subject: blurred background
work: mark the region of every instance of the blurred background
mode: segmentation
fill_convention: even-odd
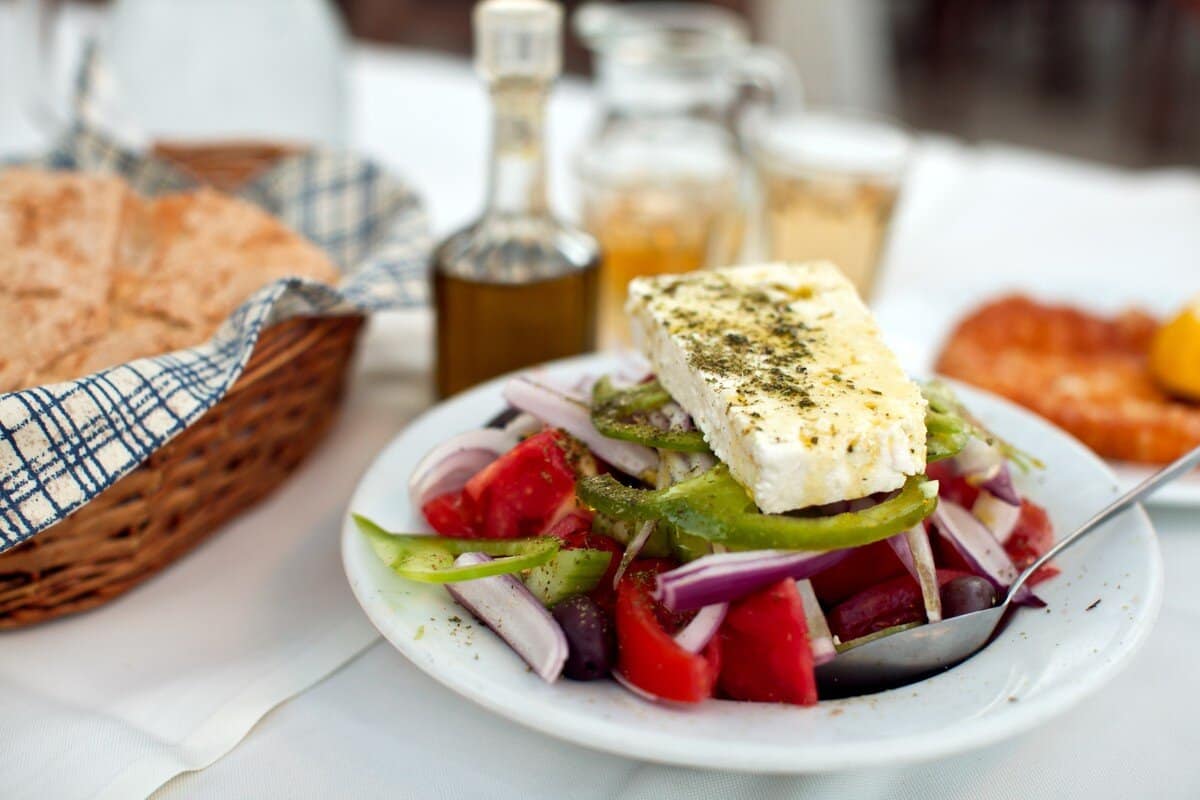
[[[797,63],[809,102],[883,112],[898,117],[912,127],[948,133],[965,139],[1002,141],[1125,166],[1200,164],[1200,31],[1200,3],[1196,0],[723,0],[717,3],[749,17],[757,38],[784,50]],[[468,54],[471,46],[469,0],[337,0],[355,38]],[[590,62],[580,42],[568,35],[566,65],[569,72],[588,73]],[[565,0],[568,10],[581,4],[578,0]]]
[[[1001,141],[1124,166],[1200,165],[1200,50],[1200,0],[716,0],[749,19],[756,38],[783,50],[798,64],[808,102],[884,112],[916,128],[947,133],[970,141]],[[470,0],[335,0],[344,23],[356,41],[463,54],[471,53]],[[23,33],[11,25],[0,33],[0,72],[17,73]],[[566,36],[566,70],[587,75],[591,66],[585,49],[575,36]],[[90,9],[113,5],[107,0],[68,4]],[[0,7],[17,7],[19,0],[0,0]],[[564,0],[569,13],[581,0]],[[0,123],[13,123],[0,111]]]
[[[1195,225],[1187,204],[1166,192],[1161,201],[1182,227],[1151,211],[1132,189],[1162,173],[1125,171],[1200,166],[1200,0],[700,0],[665,11],[635,0],[593,3],[591,24],[584,0],[564,0],[564,70],[545,112],[549,207],[595,237],[603,254],[598,306],[602,348],[625,344],[621,299],[630,276],[757,260],[828,258],[839,264],[880,314],[915,281],[908,268],[938,274],[938,284],[1022,283],[1013,265],[1029,270],[1027,284],[1041,286],[1052,271],[1063,293],[1083,294],[1090,304],[1167,306],[1174,296],[1145,272],[1164,259],[1144,254]],[[0,154],[37,151],[77,120],[135,151],[151,148],[181,163],[195,157],[211,176],[213,149],[242,180],[242,144],[251,170],[274,145],[341,147],[374,158],[410,179],[422,194],[438,239],[477,220],[485,202],[493,103],[471,64],[473,0],[0,0]],[[1140,263],[1139,280],[1100,302],[1074,274],[1120,273],[1118,252]],[[1050,174],[1112,183],[1106,212],[1090,183],[1054,196]],[[1128,236],[1128,252],[1096,237],[1110,216]],[[1040,226],[1092,249],[1053,253]],[[946,321],[905,311],[904,318],[928,321],[927,339]],[[1154,221],[1155,232],[1129,225],[1132,209]],[[981,210],[992,179],[1006,199]],[[981,230],[962,223],[973,202]]]

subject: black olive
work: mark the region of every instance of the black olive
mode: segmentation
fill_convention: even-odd
[[[969,575],[955,578],[941,587],[940,592],[943,608],[943,616],[949,618],[994,607],[997,601],[997,592],[992,583],[979,576]]]
[[[551,608],[551,613],[562,628],[568,641],[569,653],[564,668],[564,675],[571,679],[585,681],[607,677],[611,670],[614,658],[615,644],[612,624],[603,610],[591,599],[583,595],[576,595],[560,602]]]

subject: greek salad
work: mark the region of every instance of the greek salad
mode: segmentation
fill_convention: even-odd
[[[912,383],[881,340],[869,313],[837,271],[820,263],[744,267],[634,281],[628,308],[648,366],[562,385],[532,372],[510,379],[502,390],[509,407],[483,427],[454,436],[426,455],[410,477],[409,492],[433,534],[395,533],[358,514],[353,517],[379,558],[403,579],[443,584],[453,598],[503,638],[537,675],[548,681],[612,679],[643,698],[688,704],[711,698],[810,705],[819,701],[815,668],[854,646],[909,628],[993,606],[1018,573],[1053,545],[1053,531],[1045,511],[1016,490],[1011,472],[1036,468],[1037,461],[989,433],[941,382]],[[1056,574],[1051,565],[1034,577],[1034,584]],[[1032,590],[1017,601],[1041,605]]]

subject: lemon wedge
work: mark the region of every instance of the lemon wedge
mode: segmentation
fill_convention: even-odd
[[[1173,319],[1162,326],[1157,332],[1152,342],[1149,357],[1149,365],[1152,376],[1161,388],[1170,394],[1187,399],[1200,401],[1200,298],[1197,298]]]

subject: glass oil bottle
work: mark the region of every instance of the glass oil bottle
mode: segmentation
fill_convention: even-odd
[[[442,243],[434,253],[434,288],[437,310],[437,391],[442,398],[499,374],[556,358],[587,352],[595,346],[598,246],[592,237],[555,219],[547,204],[543,123],[547,94],[561,67],[561,7],[547,0],[486,0],[475,7],[476,69],[489,85],[493,106],[492,150],[487,201],[481,218]]]

